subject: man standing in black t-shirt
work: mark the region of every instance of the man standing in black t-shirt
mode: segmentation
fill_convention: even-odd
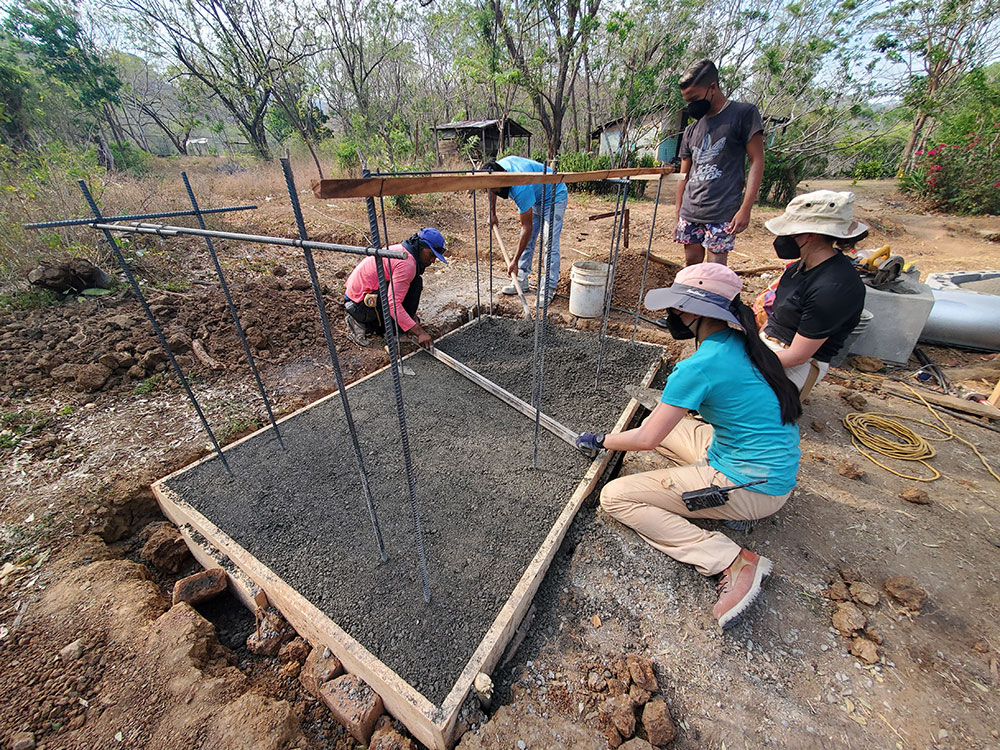
[[[680,179],[676,194],[676,242],[684,244],[686,266],[707,261],[726,264],[728,253],[734,246],[735,235],[745,230],[749,223],[752,206],[756,201],[764,170],[763,126],[759,110],[752,104],[728,100],[719,87],[718,69],[711,60],[701,60],[686,71],[678,82],[689,113],[696,120],[684,130],[679,153],[681,160]],[[749,175],[745,177],[747,158],[750,163]]]

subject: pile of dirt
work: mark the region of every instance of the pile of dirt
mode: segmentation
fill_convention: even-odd
[[[134,387],[137,382],[168,370],[169,363],[137,301],[129,293],[96,301],[85,301],[12,314],[10,319],[0,322],[0,389],[6,393],[46,391],[61,386],[88,393]],[[259,365],[283,363],[326,348],[311,287],[305,278],[284,279],[275,277],[232,287],[232,293],[246,336]],[[167,342],[184,372],[208,375],[212,370],[227,371],[247,369],[247,361],[222,291],[213,288],[189,293],[151,293],[150,308],[164,332]],[[342,283],[324,290],[336,344],[351,353],[344,367],[347,378],[371,369],[370,359],[379,355],[350,347],[341,326],[343,290]],[[204,352],[200,359],[194,352],[195,346]]]

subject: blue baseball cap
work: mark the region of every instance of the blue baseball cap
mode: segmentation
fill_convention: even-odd
[[[430,248],[437,259],[446,264],[448,263],[443,254],[445,250],[445,240],[440,231],[432,227],[425,227],[417,232],[417,237],[426,245]]]

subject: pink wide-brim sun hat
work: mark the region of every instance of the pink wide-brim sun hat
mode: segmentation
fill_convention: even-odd
[[[644,303],[649,310],[675,309],[706,317],[722,320],[741,331],[745,331],[730,308],[731,302],[740,295],[743,285],[742,280],[733,270],[719,263],[701,263],[681,269],[670,287],[650,290],[645,296]]]

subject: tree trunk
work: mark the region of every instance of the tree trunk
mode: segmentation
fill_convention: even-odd
[[[908,172],[913,169],[915,162],[915,158],[916,146],[920,139],[925,125],[929,117],[929,113],[920,111],[917,116],[906,144],[900,160],[900,166],[904,171]]]

